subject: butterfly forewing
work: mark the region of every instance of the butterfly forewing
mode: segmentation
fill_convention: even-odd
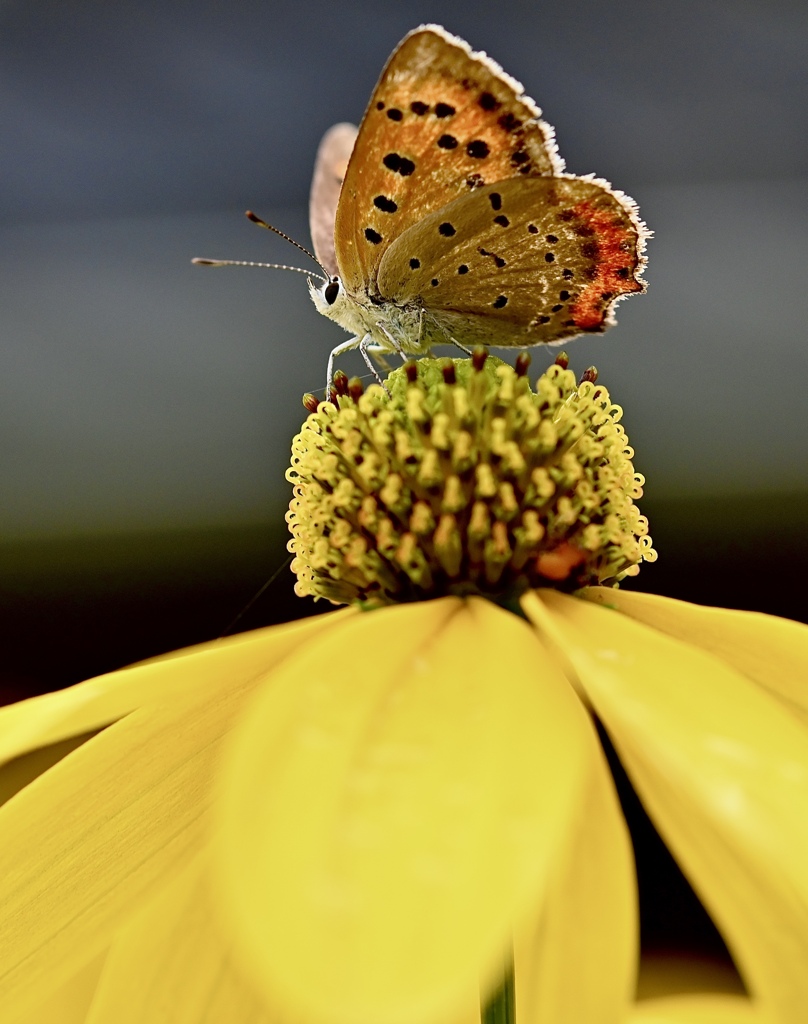
[[[482,54],[473,54],[466,43],[431,25],[409,34],[393,53],[370,100],[349,165],[336,218],[336,257],[343,282],[350,294],[373,293],[376,271],[387,247],[402,233],[426,215],[488,183],[561,173],[562,166],[556,152],[551,129],[539,119],[540,112],[515,81]]]
[[[341,189],[358,130],[355,125],[348,123],[339,123],[330,128],[323,137],[318,149],[310,193],[309,213],[310,229],[314,251],[319,262],[330,275],[338,274],[334,243],[334,232],[337,207]]]
[[[477,189],[416,222],[389,245],[380,264],[377,284],[382,301],[423,308],[429,324],[459,343],[515,346],[554,342],[585,332],[600,332],[611,323],[610,314],[616,299],[644,289],[637,277],[641,227],[631,202],[599,181],[565,176],[550,178],[513,179]]]

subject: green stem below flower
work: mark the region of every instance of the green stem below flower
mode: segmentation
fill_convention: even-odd
[[[516,1020],[515,1009],[515,987],[513,965],[509,966],[501,983],[481,1007],[481,1024],[515,1024]]]

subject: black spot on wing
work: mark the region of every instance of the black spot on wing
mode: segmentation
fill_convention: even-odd
[[[494,223],[504,228],[509,226],[510,222],[508,217],[503,214],[501,214],[493,218]]]
[[[386,116],[391,120],[398,122],[403,119],[403,113],[400,109],[396,108],[389,108],[386,113]]]
[[[395,152],[392,152],[385,155],[382,162],[387,169],[404,177],[411,175],[415,169],[415,165],[413,161]]]
[[[448,150],[452,150],[458,147],[458,140],[453,136],[449,134],[443,134],[437,141],[438,147]]]
[[[490,193],[488,197],[493,210],[497,211],[500,210],[502,206],[502,199],[500,194],[495,192]]]
[[[477,139],[469,142],[466,147],[466,152],[469,157],[480,159],[486,158],[490,153],[490,148],[484,140]]]
[[[398,205],[391,199],[383,195],[377,195],[373,201],[375,207],[380,210],[387,213],[393,213],[397,211]]]
[[[500,309],[507,305],[508,300],[507,296],[501,294],[497,298],[491,305],[496,309]]]
[[[478,100],[479,105],[483,110],[491,112],[499,109],[502,104],[491,93],[486,91],[481,94]]]
[[[372,244],[377,245],[382,241],[382,236],[372,228],[369,227],[364,230],[365,239]]]
[[[457,269],[457,274],[463,275],[469,272],[469,268],[466,264],[461,264]]]
[[[482,247],[478,247],[478,252],[483,256],[492,258],[496,266],[501,269],[507,265],[506,260],[500,256]]]
[[[425,115],[429,110],[429,105],[420,101],[414,101],[410,104],[410,108],[413,113],[419,116]]]
[[[522,125],[522,121],[509,111],[508,113],[504,114],[498,119],[498,123],[505,131],[512,132],[518,130]]]
[[[444,118],[452,116],[456,113],[455,108],[449,104],[442,102],[440,102],[435,105],[435,115],[439,118]]]
[[[409,261],[409,265],[411,269],[415,270],[420,268],[421,264],[419,259],[415,258],[411,258]]]
[[[451,237],[456,234],[456,230],[454,226],[449,222],[443,222],[439,225],[438,230],[441,235],[445,237]]]

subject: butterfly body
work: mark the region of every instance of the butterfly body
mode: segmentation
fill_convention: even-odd
[[[335,356],[351,348],[411,355],[425,354],[434,345],[518,347],[562,342],[583,333],[599,333],[612,325],[615,302],[646,287],[640,276],[646,232],[632,200],[594,176],[579,177],[564,173],[550,126],[543,122],[538,108],[499,66],[438,26],[424,26],[407,35],[389,59],[358,129],[343,123],[327,133],[318,152],[309,214],[317,258],[330,277],[323,285],[309,284],[315,307],[353,335],[333,351],[329,366],[329,385]]]
[[[339,280],[333,279],[324,285],[317,285],[310,279],[309,288],[312,299],[318,312],[336,322],[355,337],[358,343],[367,338],[367,347],[380,352],[395,352],[410,355],[425,355],[433,344],[446,343],[447,339],[437,337],[429,320],[424,318],[424,309],[416,302],[401,304],[368,294],[349,295]],[[329,302],[325,295],[328,285],[339,284],[339,292],[334,301]]]

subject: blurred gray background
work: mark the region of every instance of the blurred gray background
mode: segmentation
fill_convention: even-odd
[[[436,20],[498,60],[542,106],[571,172],[597,172],[634,197],[656,236],[649,246],[649,293],[619,305],[616,330],[568,346],[576,370],[595,362],[624,415],[650,497],[798,490],[808,479],[804,388],[808,359],[804,310],[808,217],[808,7],[803,0],[620,0],[616,3],[364,2],[248,3],[6,0],[0,7],[0,223],[0,361],[1,480],[0,529],[5,537],[255,522],[287,501],[283,476],[290,438],[302,421],[301,392],[322,387],[327,353],[345,334],[311,307],[304,279],[275,271],[194,269],[191,255],[298,262],[298,253],[242,217],[249,206],[308,245],[306,203],[314,152],[322,132],[335,120],[358,119],[387,56],[406,30]],[[358,356],[342,360],[347,372],[363,372]],[[536,372],[553,357],[536,350]]]

